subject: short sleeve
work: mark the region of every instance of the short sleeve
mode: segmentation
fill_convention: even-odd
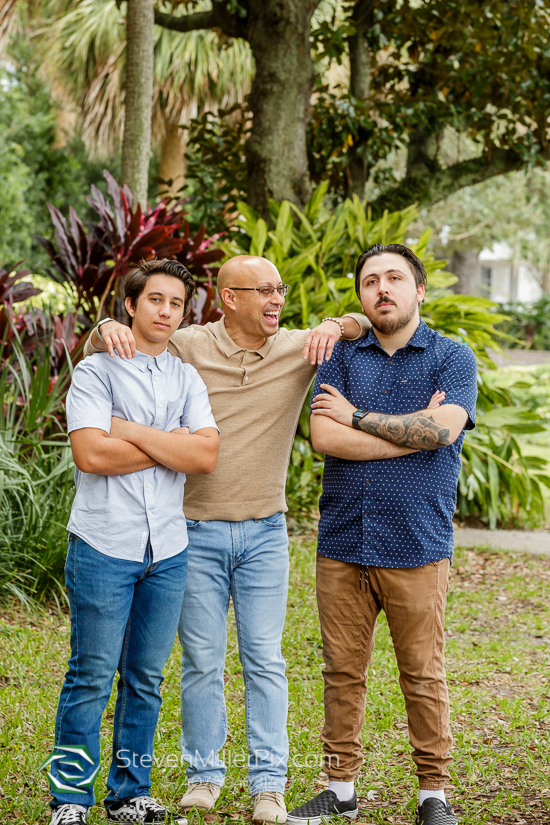
[[[463,407],[468,415],[468,420],[464,429],[470,430],[475,428],[477,392],[477,362],[473,350],[465,344],[456,344],[446,356],[440,369],[437,389],[446,392],[445,404],[453,404]]]
[[[70,388],[67,397],[66,408],[68,433],[85,428],[94,428],[103,430],[108,434],[110,433],[113,410],[112,392],[109,379],[98,366],[96,358],[90,357],[83,360],[75,367]]]
[[[212,413],[207,390],[205,383],[199,375],[197,371],[193,368],[191,382],[185,398],[185,402],[181,419],[181,427],[188,427],[191,433],[203,428],[212,427],[218,429]]]
[[[345,377],[345,368],[343,360],[343,344],[337,343],[334,348],[332,356],[329,361],[325,361],[318,368],[311,398],[325,391],[321,388],[321,384],[328,384],[336,389],[345,395],[346,382]]]

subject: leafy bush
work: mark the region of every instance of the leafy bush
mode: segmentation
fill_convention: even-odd
[[[491,301],[471,296],[448,294],[448,288],[457,278],[444,270],[445,262],[436,259],[428,249],[429,231],[425,231],[417,243],[409,245],[423,261],[428,275],[428,288],[421,315],[429,326],[454,339],[467,342],[475,352],[479,366],[479,402],[480,416],[476,430],[466,435],[458,498],[458,511],[461,517],[479,517],[491,526],[518,524],[543,518],[542,485],[550,485],[550,478],[544,473],[544,462],[524,455],[515,435],[545,429],[539,415],[524,408],[508,389],[489,387],[483,379],[483,370],[495,369],[488,350],[499,349],[499,342],[509,338],[496,327],[506,320]],[[272,228],[245,203],[239,202],[240,216],[237,227],[224,247],[228,254],[243,253],[263,255],[275,263],[290,289],[282,316],[285,326],[300,328],[317,325],[323,316],[362,310],[354,289],[354,267],[359,254],[372,244],[404,242],[409,224],[417,217],[414,206],[372,221],[358,197],[343,202],[332,213],[324,207],[328,185],[326,181],[316,190],[303,212],[289,202],[270,204]],[[315,510],[321,486],[322,458],[311,451],[307,402],[302,412],[289,473],[287,491],[290,505],[305,517]]]
[[[67,358],[53,382],[48,347],[36,349],[30,354],[24,348],[22,339],[14,327],[9,353],[6,357],[5,337],[0,349],[0,515],[2,526],[0,533],[0,598],[15,596],[25,602],[31,598],[38,601],[46,596],[60,599],[66,543],[65,529],[73,495],[72,458],[65,431],[63,405],[71,371],[71,360]],[[55,330],[51,325],[44,332],[44,342],[54,346]]]
[[[134,207],[133,197],[127,186],[120,187],[108,171],[104,171],[108,189],[107,197],[93,184],[88,202],[100,220],[88,224],[87,232],[75,210],[70,207],[68,224],[61,212],[49,203],[49,209],[55,231],[54,244],[43,237],[37,237],[49,256],[54,267],[46,271],[53,280],[72,285],[76,294],[76,305],[88,328],[104,313],[122,321],[126,318],[122,297],[122,279],[131,266],[141,260],[155,257],[176,259],[187,267],[198,283],[198,288],[187,323],[204,323],[222,316],[214,301],[215,295],[211,265],[223,258],[223,252],[213,246],[218,237],[206,238],[204,225],[192,236],[180,201],[168,207],[168,199],[142,212],[140,204]]]
[[[36,46],[17,39],[12,42],[0,66],[0,213],[2,217],[2,233],[0,237],[0,259],[25,259],[28,265],[35,269],[47,261],[39,245],[33,241],[33,233],[46,234],[50,231],[50,222],[46,204],[48,200],[63,210],[70,202],[82,213],[88,210],[83,196],[92,181],[101,181],[101,165],[89,159],[80,139],[73,137],[63,146],[65,136],[60,134],[58,109],[40,75]]]
[[[503,306],[502,310],[509,317],[501,323],[500,327],[504,332],[513,337],[509,344],[509,348],[524,348],[538,350],[550,350],[550,328],[549,324],[550,314],[550,295],[545,294],[537,301],[531,304],[511,303]]]

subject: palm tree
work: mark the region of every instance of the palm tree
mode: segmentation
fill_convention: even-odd
[[[116,0],[41,0],[41,22],[37,35],[44,70],[59,92],[67,95],[78,107],[83,141],[94,157],[107,158],[113,155],[120,142],[123,124],[126,2],[117,5]],[[254,69],[253,61],[248,44],[241,40],[221,42],[213,31],[200,31],[182,34],[155,26],[153,110],[152,121],[153,140],[160,149],[160,177],[170,182],[169,191],[174,192],[181,188],[184,174],[185,127],[193,117],[206,110],[213,111],[243,100],[248,92]],[[201,0],[200,6],[209,7],[207,0]]]

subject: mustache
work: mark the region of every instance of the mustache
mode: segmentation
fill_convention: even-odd
[[[389,304],[396,305],[394,301],[393,301],[387,297],[382,297],[375,303],[375,308],[377,308],[382,304]]]

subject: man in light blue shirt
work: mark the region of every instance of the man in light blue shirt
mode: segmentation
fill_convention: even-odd
[[[93,788],[99,767],[101,717],[110,695],[114,672],[119,672],[112,755],[105,806],[108,820],[127,823],[186,822],[181,816],[171,815],[149,795],[154,735],[160,708],[162,672],[173,645],[181,609],[187,569],[187,529],[183,508],[185,474],[211,473],[216,466],[219,438],[205,386],[194,367],[167,353],[166,342],[181,323],[194,291],[194,282],[185,267],[176,261],[143,261],[125,280],[126,304],[138,350],[134,360],[105,357],[87,358],[76,367],[67,400],[67,421],[76,468],[77,491],[70,517],[66,580],[71,610],[71,656],[58,707],[54,750],[46,762],[53,797],[51,825],[82,825],[95,798]]]

